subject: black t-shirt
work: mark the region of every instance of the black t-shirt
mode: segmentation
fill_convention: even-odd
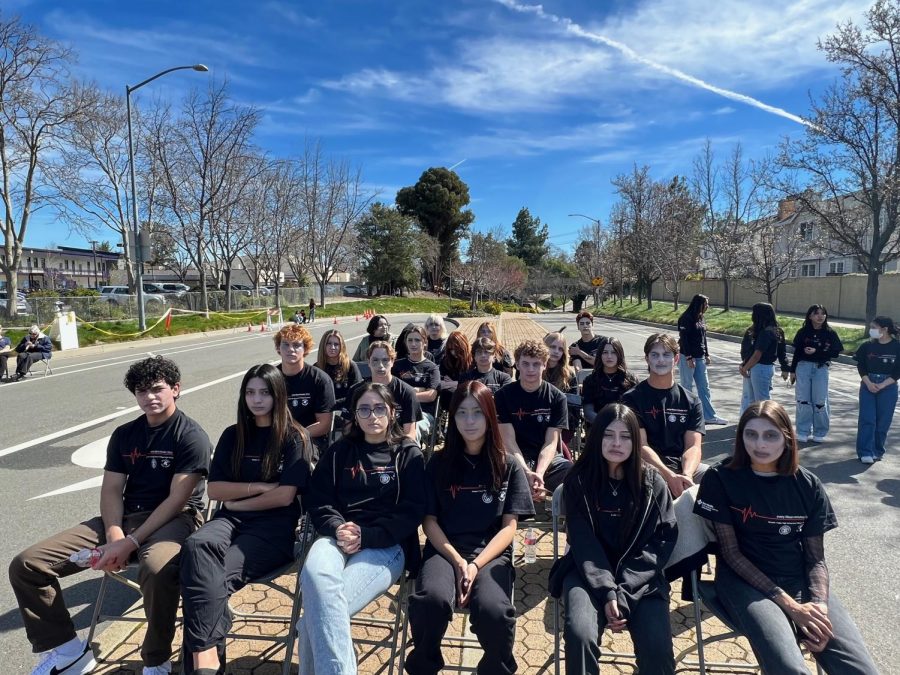
[[[236,439],[237,427],[233,425],[225,429],[216,447],[209,473],[209,482],[221,481],[236,482],[263,482],[262,469],[262,460],[271,435],[271,427],[250,427],[249,439],[244,448],[239,475],[235,475],[232,462]],[[275,475],[268,478],[266,482],[296,487],[298,499],[307,490],[312,470],[302,455],[302,436],[298,433],[292,433],[282,447],[280,461]],[[260,521],[253,526],[269,529],[288,529],[291,534],[301,512],[299,501],[295,499],[291,505],[264,510],[232,512],[243,521]],[[228,512],[223,504],[222,510]]]
[[[460,382],[471,381],[479,381],[490,389],[492,393],[496,393],[498,389],[512,381],[511,376],[493,367],[485,373],[480,373],[476,367],[468,371],[460,377]]]
[[[513,424],[517,444],[527,462],[531,464],[536,462],[545,441],[546,429],[551,428],[568,429],[568,413],[566,396],[554,386],[544,380],[534,392],[526,392],[519,381],[513,381],[498,390],[495,395],[499,423]]]
[[[302,370],[294,375],[284,375],[287,391],[289,409],[294,419],[303,427],[308,427],[316,422],[316,414],[327,413],[333,411],[335,404],[335,393],[331,378],[324,371],[313,365],[305,364]]]
[[[684,435],[685,431],[695,431],[705,435],[705,425],[700,400],[677,383],[669,389],[657,389],[651,386],[648,380],[644,380],[623,395],[622,401],[636,412],[642,427],[646,431],[648,445],[656,452],[668,467],[680,473],[682,467],[682,456],[685,450]]]
[[[622,532],[625,520],[624,516],[632,506],[630,492],[627,481],[609,479],[599,494],[596,507],[595,533],[603,546],[608,560],[615,561],[620,560],[625,552],[624,548],[627,544]]]
[[[355,362],[350,361],[350,367],[344,380],[339,382],[335,379],[338,373],[339,365],[331,365],[326,363],[325,372],[332,381],[335,400],[334,410],[344,409],[349,404],[348,395],[353,386],[362,381],[362,377],[358,367]]]
[[[396,361],[392,369],[392,374],[414,388],[425,388],[437,391],[440,387],[441,379],[439,368],[433,361],[426,359],[414,363],[407,357]],[[435,400],[428,402],[420,402],[421,411],[434,415],[436,406]]]
[[[598,413],[605,405],[621,401],[623,394],[635,384],[631,378],[626,378],[626,373],[618,370],[611,376],[603,372],[594,371],[584,380],[582,394],[584,404],[592,404]]]
[[[893,340],[885,344],[871,340],[861,344],[853,357],[857,362],[858,371],[860,375],[878,374],[887,375],[896,380],[900,380],[900,342]]]
[[[436,453],[426,467],[426,515],[435,516],[439,525],[455,549],[464,557],[471,558],[477,556],[502,527],[502,515],[514,514],[523,519],[534,514],[531,492],[520,464],[512,459],[506,462],[506,474],[499,491],[494,489],[489,460],[484,452],[474,457],[467,455],[461,458],[462,470],[459,483],[443,488],[439,485],[441,453]],[[509,559],[510,549],[503,554]]]
[[[581,338],[572,345],[577,347],[586,353],[596,358],[600,346],[600,342],[606,339],[601,335],[596,335],[589,341],[585,341]],[[572,357],[571,359],[573,366],[577,363],[583,368],[591,368],[596,364],[589,364],[585,363],[578,357]]]
[[[775,326],[769,326],[754,337],[748,330],[742,339],[741,352],[742,361],[747,362],[756,350],[761,352],[759,363],[765,365],[772,365],[778,360],[781,364],[783,370],[787,370],[789,366],[786,362],[786,355],[784,338],[781,332]]]
[[[768,577],[796,577],[805,575],[806,565],[802,544],[803,538],[821,535],[837,526],[837,521],[824,487],[816,476],[801,466],[794,476],[759,476],[749,467],[732,470],[721,463],[705,472],[694,509],[696,514],[713,521],[732,525],[736,533],[741,553]]]
[[[417,422],[421,417],[421,409],[419,403],[416,398],[415,392],[412,388],[397,377],[392,377],[389,385],[387,386],[395,400],[397,420],[401,427],[407,424]],[[352,388],[347,397],[348,405],[352,400],[355,389],[363,384],[363,381]]]
[[[145,415],[117,428],[110,438],[104,470],[127,475],[123,496],[124,512],[127,514],[154,510],[169,496],[172,478],[177,474],[195,474],[207,475],[211,452],[211,443],[205,431],[192,419],[180,410],[176,409],[175,413],[163,423],[155,427],[149,426]],[[201,479],[186,505],[202,510],[205,484]]]

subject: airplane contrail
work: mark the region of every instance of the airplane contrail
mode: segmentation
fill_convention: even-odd
[[[651,60],[639,54],[625,44],[596,33],[586,30],[570,19],[546,12],[541,5],[524,5],[511,0],[494,0],[508,8],[521,13],[531,13],[543,19],[563,26],[567,32],[594,42],[602,44],[617,51],[627,58],[650,68],[696,87],[709,91],[728,99],[746,104],[806,126],[814,127],[811,123],[797,115],[778,107],[767,104],[750,96],[719,87],[682,71]]]
[[[458,162],[449,167],[449,170],[453,170],[457,167],[464,163],[466,161],[466,157]]]

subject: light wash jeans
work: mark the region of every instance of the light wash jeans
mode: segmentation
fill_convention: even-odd
[[[297,625],[298,635],[299,675],[353,675],[357,673],[357,662],[351,635],[350,618],[387,591],[399,577],[404,567],[404,555],[400,545],[382,549],[364,549],[350,556],[343,554],[332,537],[321,537],[311,547],[300,574],[303,614]]]
[[[809,361],[801,361],[797,363],[795,374],[796,378],[795,389],[796,409],[795,420],[798,439],[805,440],[811,432],[815,437],[826,437],[830,427],[830,414],[828,398],[829,372],[829,367]]]
[[[416,440],[420,447],[424,449],[430,436],[433,424],[434,424],[434,416],[429,413],[422,411],[422,418],[416,422]]]
[[[858,429],[856,448],[859,458],[868,457],[879,459],[884,455],[886,438],[891,425],[893,416],[898,399],[898,387],[896,383],[880,391],[876,394],[872,394],[865,385],[860,383]],[[883,382],[888,376],[881,374],[869,374],[869,380],[875,383]]]
[[[742,414],[751,403],[771,399],[772,382],[775,368],[774,364],[767,365],[758,363],[750,369],[750,378],[743,378],[743,390],[740,413]]]
[[[689,365],[682,355],[679,365],[680,384],[687,390],[693,392],[696,382],[696,392],[701,403],[705,420],[710,420],[718,416],[711,402],[711,396],[706,363],[704,358],[695,358],[693,368]]]

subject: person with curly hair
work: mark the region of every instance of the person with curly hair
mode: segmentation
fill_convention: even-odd
[[[138,578],[148,624],[141,651],[144,675],[164,675],[171,672],[172,643],[179,600],[179,558],[183,543],[201,524],[205,482],[211,453],[209,437],[198,424],[175,405],[181,390],[181,375],[176,363],[160,355],[132,363],[124,379],[125,387],[134,395],[143,415],[118,427],[109,439],[100,496],[100,515],[50,537],[18,554],[10,564],[9,577],[32,649],[43,656],[33,674],[61,673],[79,675],[92,672],[96,664],[90,645],[79,639],[63,600],[59,580],[86,569],[69,558],[83,549],[98,549],[101,555],[91,566],[97,571],[122,571],[131,562],[138,562]]]

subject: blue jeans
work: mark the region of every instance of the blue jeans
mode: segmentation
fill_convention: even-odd
[[[404,566],[404,555],[400,545],[382,549],[364,549],[349,556],[342,552],[332,537],[322,537],[317,540],[310,549],[300,575],[302,593],[303,615],[297,623],[300,675],[351,675],[357,673],[357,662],[351,636],[350,618],[382,594],[399,578]]]
[[[432,427],[434,423],[434,417],[432,414],[422,411],[422,418],[416,422],[416,438],[417,442],[421,448],[425,448],[425,447],[430,436]]]
[[[861,383],[859,397],[859,411],[857,441],[856,446],[858,457],[867,457],[880,458],[884,455],[886,438],[891,424],[898,397],[898,387],[896,383],[880,391],[876,394],[872,394],[865,385]],[[875,383],[880,383],[887,379],[887,375],[869,374],[869,380]]]
[[[679,365],[680,384],[687,390],[693,392],[695,382],[697,395],[701,402],[705,420],[710,420],[718,416],[711,402],[711,397],[707,369],[707,365],[704,358],[693,358],[693,369],[682,356]]]
[[[740,411],[741,415],[751,403],[758,401],[769,400],[771,396],[772,382],[775,368],[774,364],[762,364],[758,363],[750,369],[750,376],[747,378],[743,378],[743,392]]]
[[[820,365],[810,361],[801,361],[797,363],[795,374],[796,378],[795,390],[796,408],[795,420],[798,438],[804,441],[811,431],[815,437],[825,437],[830,429],[830,413],[828,399],[829,367],[825,365]]]
[[[780,675],[810,675],[798,644],[794,625],[780,607],[737,575],[727,564],[720,560],[716,569],[715,588],[722,605],[740,633],[747,638],[763,672]],[[878,671],[855,624],[846,610],[834,595],[830,594],[827,601],[828,613],[834,635],[823,651],[812,655],[828,675],[877,675]],[[804,601],[805,583],[802,577],[792,578],[771,577],[773,581],[798,601]]]

